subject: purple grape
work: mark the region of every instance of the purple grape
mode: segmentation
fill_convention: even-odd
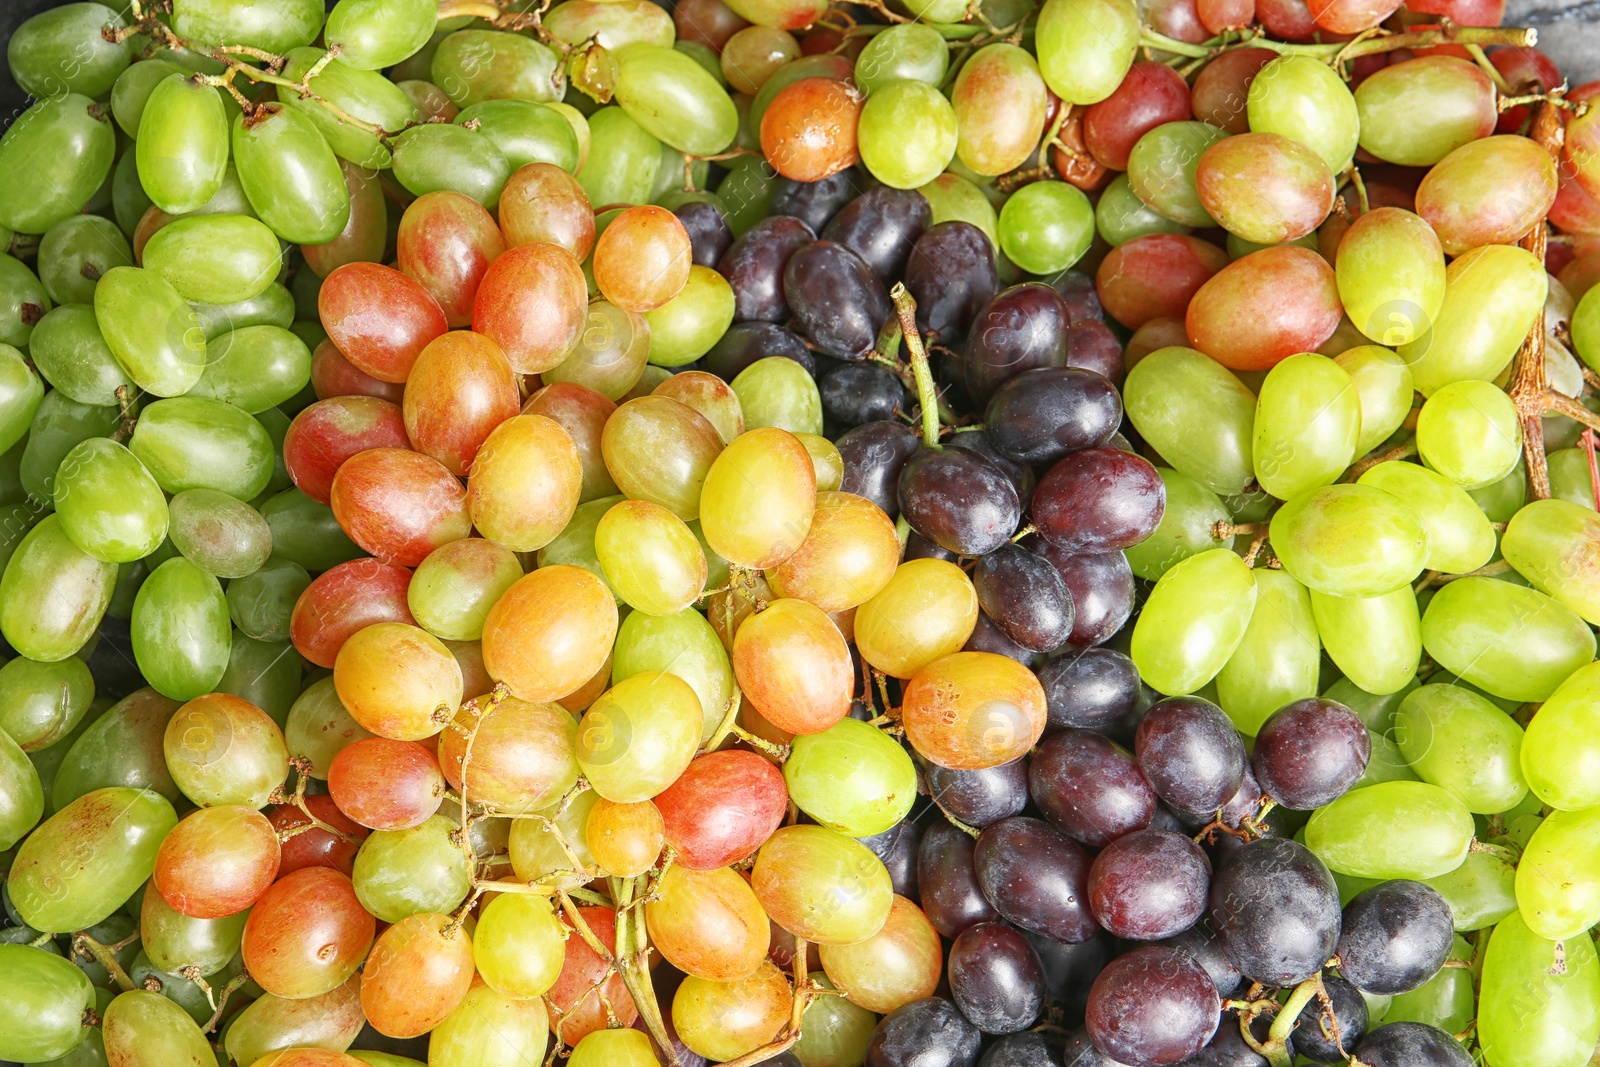
[[[1247,978],[1277,987],[1294,986],[1319,971],[1336,950],[1340,932],[1339,896],[1332,875],[1318,858],[1297,842],[1268,836],[1234,849],[1213,875],[1209,897],[1211,924],[1226,954]]]
[[[862,175],[852,167],[843,171],[815,182],[802,182],[780,177],[773,182],[773,193],[769,208],[770,215],[791,215],[804,222],[815,232],[820,232],[832,218],[863,189]]]
[[[1131,757],[1103,736],[1081,729],[1068,729],[1045,738],[1035,750],[1029,769],[1030,793],[1036,805],[1055,826],[1074,839],[1097,849],[1120,837],[1151,825],[1157,797]]]
[[[1437,974],[1447,959],[1454,939],[1453,916],[1450,907],[1436,889],[1419,882],[1401,879],[1381,883],[1355,896],[1344,909],[1337,951],[1340,960],[1339,969],[1344,978],[1366,993],[1393,995],[1415,990]]]
[[[1086,1025],[1091,1040],[1103,1053],[1134,1067],[1161,1067],[1179,1063],[1201,1051],[1218,1029],[1220,1004],[1213,982],[1201,964],[1178,949],[1148,944],[1112,961],[1094,981],[1089,997]]]
[[[931,206],[920,192],[880,185],[856,197],[835,215],[820,234],[821,239],[836,242],[851,250],[869,266],[886,288],[900,280],[914,246],[931,223]]]
[[[1134,712],[1140,698],[1140,683],[1137,669],[1125,653],[1105,648],[1088,648],[1064,653],[1039,668],[1038,676],[1046,695],[1049,726],[1054,729],[1077,728],[1101,732],[1121,722]]]
[[[890,420],[907,409],[906,391],[899,379],[884,366],[874,363],[839,364],[821,376],[817,382],[824,414],[829,423],[843,431],[869,422]]]
[[[1368,1067],[1473,1067],[1474,1060],[1451,1035],[1437,1027],[1417,1022],[1396,1022],[1381,1026],[1365,1036],[1355,1047],[1354,1056]]]
[[[919,844],[917,869],[921,907],[932,925],[945,937],[952,938],[968,927],[978,923],[995,921],[1001,918],[982,890],[974,869],[975,842],[972,838],[943,819],[938,817],[928,828]]]
[[[746,322],[733,324],[700,362],[701,368],[729,382],[754,362],[770,356],[782,356],[800,364],[813,376],[818,372],[816,360],[800,338],[780,325],[768,322]]]
[[[1165,509],[1165,487],[1153,465],[1141,457],[1115,449],[1095,448],[1074,453],[1057,462],[1041,479],[1032,497],[1032,515],[1041,537],[1060,548],[1075,552],[1101,552],[1131,547],[1148,537],[1158,526]]]
[[[947,967],[952,998],[964,1016],[984,1033],[995,1035],[1015,1034],[1034,1024],[1045,1002],[1045,986],[1042,968],[1033,948],[1019,931],[1004,923],[984,923],[967,928],[952,942]]]
[[[1221,997],[1231,997],[1243,983],[1243,976],[1223,951],[1212,930],[1208,919],[1202,918],[1199,922],[1175,936],[1165,939],[1161,943],[1186,951],[1204,967],[1212,978]]]
[[[713,269],[735,240],[734,236],[721,210],[713,202],[692,200],[679,205],[673,212],[684,226],[690,238],[692,251],[692,263]]]
[[[917,304],[918,318],[943,344],[951,345],[963,339],[976,315],[1000,289],[993,244],[983,231],[968,221],[946,221],[930,227],[912,249],[905,268],[904,283]]]
[[[1368,1006],[1360,991],[1349,982],[1335,975],[1325,974],[1322,979],[1327,998],[1315,997],[1305,1005],[1295,1023],[1291,1038],[1296,1053],[1314,1062],[1324,1064],[1343,1064],[1366,1032],[1369,1021]],[[1328,1023],[1328,1009],[1331,1004],[1332,1027]]]
[[[1013,641],[987,614],[980,611],[973,630],[961,651],[984,651],[1006,656],[1031,668],[1036,654]],[[914,533],[911,538],[926,544],[932,544]],[[909,544],[905,559],[922,558],[912,555]],[[944,554],[935,558],[957,558],[950,554]],[[945,551],[934,546],[940,554]]]
[[[901,473],[910,457],[918,451],[920,439],[916,431],[901,423],[885,421],[864,424],[841,436],[836,442],[842,457],[844,470],[840,490],[868,498],[893,519],[899,515],[898,486]]]
[[[1022,511],[1014,485],[999,468],[976,453],[957,448],[939,449],[924,448],[911,457],[901,469],[898,486],[899,510],[913,528],[942,547],[961,555],[982,556],[1006,544],[1016,529]]]
[[[863,360],[873,352],[880,329],[894,312],[885,287],[862,260],[843,245],[819,239],[789,256],[782,275],[782,290],[798,330],[810,338],[825,354],[852,361]]]
[[[1070,943],[1083,942],[1099,929],[1088,905],[1086,893],[1090,856],[1082,847],[1041,820],[1018,816],[993,824],[980,834],[973,857],[976,877],[985,897],[1004,918],[1024,929]]]
[[[868,1045],[865,1063],[867,1067],[971,1067],[976,1063],[982,1040],[981,1032],[949,1001],[938,997],[929,997],[903,1005],[881,1019]]]
[[[1126,939],[1152,941],[1174,936],[1196,924],[1206,910],[1210,871],[1202,849],[1186,836],[1165,830],[1146,829],[1117,838],[1096,856],[1089,871],[1088,888],[1089,901],[1098,923],[1112,934]]]
[[[930,764],[927,770],[929,792],[940,808],[964,823],[982,829],[1001,820],[1021,813],[1028,801],[1026,758],[991,768],[979,770],[954,770]]]
[[[960,367],[964,384],[975,403],[986,404],[996,388],[1006,379],[1031,369],[1066,365],[1069,316],[1066,304],[1055,290],[1041,283],[1025,283],[1000,291],[978,312],[969,329]]]
[[[759,221],[730,245],[716,267],[729,282],[735,294],[735,321],[781,322],[789,317],[790,310],[785,291],[785,269],[795,252],[817,240],[815,232],[798,218],[774,214]]]
[[[1364,724],[1348,707],[1325,698],[1308,698],[1289,703],[1268,717],[1258,733],[1251,764],[1262,792],[1291,810],[1309,811],[1337,800],[1361,777],[1371,756],[1371,741]]]
[[[1108,640],[1121,629],[1133,612],[1136,592],[1135,580],[1126,556],[1120,551],[1073,553],[1060,549],[1041,539],[1034,538],[1028,547],[1046,558],[1061,576],[1073,600],[1075,610],[1073,627],[1067,643],[1079,647],[1095,646]]]
[[[1047,560],[1014,544],[1006,543],[981,558],[971,574],[981,610],[1013,641],[1032,652],[1050,652],[1065,643],[1073,632],[1074,610],[1073,600],[1061,575]]]
[[[1121,399],[1112,383],[1095,372],[1068,367],[1049,367],[1026,371],[1006,380],[996,389],[985,410],[985,431],[1001,453],[1019,462],[1034,464],[1053,463],[1074,452],[1103,446],[1119,426],[1123,415]]]
[[[1244,747],[1236,728],[1220,707],[1200,697],[1178,697],[1159,701],[1147,711],[1135,733],[1135,754],[1142,772],[1160,798],[1182,811],[1209,819],[1211,814],[1228,802],[1241,787],[1246,763]]]

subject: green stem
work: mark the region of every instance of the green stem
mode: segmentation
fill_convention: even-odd
[[[1172,38],[1149,29],[1144,29],[1141,33],[1139,45],[1152,49],[1195,58],[1208,58],[1217,50],[1208,44],[1192,44]]]
[[[897,283],[890,294],[899,319],[903,339],[909,354],[921,412],[923,446],[939,449],[940,419],[937,394],[926,352],[915,321],[916,303],[902,283]]]
[[[86,933],[74,934],[72,941],[74,949],[92,956],[107,972],[109,976],[121,991],[130,991],[136,987],[124,969],[109,948],[95,940]]]
[[[645,876],[635,879],[612,879],[611,884],[616,903],[616,957],[623,980],[648,1031],[668,1061],[667,1067],[681,1067],[674,1046],[668,1037],[648,966],[648,935],[642,914],[630,906]]]
[[[1272,1067],[1291,1067],[1293,1059],[1287,1044],[1289,1036],[1293,1031],[1302,1011],[1310,1001],[1324,990],[1320,971],[1296,987],[1275,1018],[1269,1032],[1263,1051]]]

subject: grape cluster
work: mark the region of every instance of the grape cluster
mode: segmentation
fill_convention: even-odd
[[[9,71],[34,100],[0,137],[0,993],[0,1061],[76,1067],[1127,1067],[1584,1067],[1600,1046],[1600,660],[1600,83],[1573,88],[1489,0],[336,0],[89,0],[28,19],[7,43]]]

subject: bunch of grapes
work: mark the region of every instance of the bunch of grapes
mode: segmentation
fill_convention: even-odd
[[[9,72],[33,100],[0,137],[0,711],[0,1061],[70,1067],[1282,1067],[1584,1067],[1600,1045],[1600,510],[1600,82],[1575,88],[1489,0],[339,0],[112,0],[61,4],[22,23],[7,45]]]

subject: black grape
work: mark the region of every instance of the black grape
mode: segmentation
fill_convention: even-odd
[[[971,634],[961,651],[984,651],[1006,656],[1031,667],[1036,655],[1014,641],[984,613],[980,611]],[[926,544],[932,544],[914,533],[912,537]],[[908,544],[908,550],[904,558],[908,560],[914,558]],[[933,547],[941,554],[944,550]],[[954,554],[945,554],[953,558]]]
[[[735,296],[735,320],[781,322],[788,318],[790,310],[785,291],[786,266],[797,251],[817,240],[814,231],[801,220],[789,216],[775,215],[761,220],[733,242],[716,267],[728,280]]]
[[[684,226],[691,240],[693,263],[704,267],[715,268],[734,241],[734,236],[722,212],[714,203],[692,200],[679,205],[673,212]]]
[[[820,232],[837,213],[858,194],[864,183],[860,174],[852,167],[816,182],[802,182],[780,177],[776,178],[772,186],[773,192],[768,211],[773,215],[788,215],[801,219],[815,232]]]
[[[1309,1001],[1302,1010],[1295,1024],[1292,1041],[1297,1054],[1317,1063],[1326,1064],[1343,1063],[1366,1032],[1369,1020],[1369,1010],[1361,992],[1349,982],[1335,975],[1325,974],[1322,980],[1327,996],[1327,1003],[1319,996]],[[1326,1018],[1329,1004],[1334,1025],[1329,1026]],[[1337,1043],[1332,1035],[1336,1027]]]
[[[1454,938],[1453,917],[1450,907],[1434,888],[1415,881],[1401,879],[1384,882],[1357,895],[1345,906],[1338,948],[1340,973],[1359,989],[1372,994],[1393,995],[1416,989],[1437,974],[1448,956]]]
[[[1190,1058],[1183,1061],[1178,1067],[1270,1067],[1269,1061],[1251,1048],[1243,1039],[1240,1029],[1238,1016],[1230,1011],[1224,1011],[1220,1017],[1217,1032],[1202,1050]],[[1260,1043],[1265,1043],[1270,1027],[1270,1017],[1258,1017],[1252,1023],[1252,1035]],[[1285,1051],[1292,1056],[1295,1046],[1291,1038],[1285,1044]]]
[[[1045,738],[1035,750],[1029,769],[1030,793],[1036,805],[1055,826],[1074,839],[1099,849],[1117,838],[1149,826],[1156,808],[1156,796],[1130,756],[1103,736],[1081,729],[1068,729]]]
[[[907,539],[907,543],[902,558],[906,561],[917,559],[938,559],[954,562],[960,558],[956,554],[945,549],[912,530]],[[981,626],[983,617],[979,616]],[[993,629],[993,623],[989,626]]]
[[[1137,669],[1126,654],[1112,649],[1086,648],[1053,658],[1036,672],[1046,695],[1048,720],[1050,728],[1074,727],[1098,732],[1119,723],[1134,711],[1140,697],[1140,682]]]
[[[1067,367],[1048,367],[1023,372],[1003,382],[994,393],[985,410],[985,431],[999,452],[1017,461],[1032,464],[1052,464],[1072,452],[1103,446],[1120,425],[1123,413],[1121,399],[1112,383],[1095,372]]]
[[[1135,734],[1134,748],[1139,767],[1160,798],[1183,811],[1208,818],[1238,792],[1243,780],[1246,758],[1243,744],[1235,727],[1220,707],[1200,697],[1177,697],[1160,701],[1147,710]]]
[[[1115,449],[1095,448],[1072,453],[1059,461],[1041,478],[1032,498],[1032,515],[1041,537],[1060,548],[1074,552],[1122,550],[1143,541],[1158,526],[1165,509],[1165,486],[1153,465],[1139,456]]]
[[[962,822],[980,829],[1022,812],[1028,800],[1026,759],[1019,759],[996,767],[979,770],[953,770],[929,763],[927,772],[929,792],[940,808]]]
[[[1396,1022],[1378,1027],[1360,1041],[1353,1052],[1366,1067],[1474,1067],[1473,1059],[1452,1036],[1438,1027],[1416,1022]]]
[[[1088,940],[1075,944],[1068,944],[1042,934],[1024,931],[1025,935],[1034,947],[1044,969],[1047,991],[1051,1001],[1061,1008],[1065,1024],[1071,1026],[1081,1025],[1090,985],[1094,978],[1111,958],[1110,938],[1099,930]]]
[[[1051,285],[1062,297],[1072,322],[1087,321],[1104,322],[1104,311],[1092,275],[1069,269],[1052,280]]]
[[[1148,944],[1110,962],[1091,986],[1085,1024],[1092,1042],[1105,1054],[1134,1066],[1176,1064],[1202,1050],[1218,1029],[1220,1004],[1212,980],[1201,965],[1179,949]]]
[[[700,362],[701,368],[729,382],[754,362],[770,356],[782,356],[800,364],[811,374],[816,374],[817,366],[812,354],[796,335],[779,325],[767,322],[746,322],[733,324]]]
[[[976,315],[1000,289],[993,244],[981,229],[966,221],[946,221],[930,227],[915,244],[907,261],[904,273],[904,283],[916,302],[918,319],[946,345],[957,343],[965,336]]]
[[[1243,983],[1243,976],[1219,945],[1207,919],[1203,917],[1199,922],[1175,936],[1165,939],[1161,943],[1184,950],[1197,960],[1209,973],[1221,997],[1231,997]]]
[[[1293,986],[1318,972],[1335,951],[1340,933],[1339,893],[1330,871],[1306,847],[1294,841],[1268,837],[1251,842],[1232,851],[1213,876],[1209,898],[1210,918],[1224,951],[1246,977],[1275,987]]]
[[[985,405],[996,388],[1008,378],[1031,369],[1066,365],[1069,316],[1065,303],[1055,290],[1041,283],[1025,283],[1000,291],[977,313],[969,329],[960,367],[964,384],[976,403]]]
[[[1043,1034],[1037,1032],[1016,1033],[1002,1038],[989,1047],[979,1062],[979,1067],[1061,1067],[1061,1061],[1055,1054]]]
[[[1002,918],[984,894],[974,869],[975,842],[971,837],[939,817],[926,830],[919,845],[918,858],[918,877],[921,906],[931,924],[945,937],[953,938],[969,926]]]
[[[1018,1033],[1035,1023],[1045,1002],[1045,986],[1042,968],[1033,948],[1019,931],[1004,923],[984,923],[967,928],[952,942],[947,967],[952,997],[964,1016],[986,1034],[1002,1035]]]
[[[834,216],[820,234],[822,240],[838,242],[862,258],[886,288],[900,280],[913,247],[929,226],[932,212],[927,200],[920,192],[880,185],[856,197]]]
[[[976,1063],[982,1040],[981,1033],[950,1001],[937,997],[929,997],[903,1005],[880,1020],[867,1048],[865,1067],[971,1067]]]
[[[1021,505],[1025,509],[1030,501],[1037,479],[1031,467],[1008,458],[997,450],[986,432],[976,430],[965,430],[953,434],[943,442],[946,446],[971,451],[987,459],[1008,476],[1017,492]]]
[[[1072,553],[1036,538],[1027,546],[1049,561],[1061,576],[1074,603],[1074,620],[1068,643],[1081,648],[1106,642],[1121,629],[1133,612],[1136,594],[1135,580],[1126,556],[1120,551]]]
[[[1261,789],[1281,805],[1294,810],[1309,811],[1338,799],[1360,778],[1370,760],[1371,742],[1364,723],[1348,707],[1325,698],[1307,698],[1285,705],[1269,717],[1259,730],[1251,765]]]
[[[1158,940],[1176,935],[1194,925],[1205,912],[1210,875],[1209,866],[1199,845],[1180,833],[1152,828],[1127,834],[1110,843],[1095,858],[1089,872],[1088,891],[1091,907],[1099,924],[1114,935],[1133,940]]]
[[[884,366],[875,363],[839,364],[817,380],[825,418],[843,431],[869,422],[890,420],[907,408],[906,390],[898,378]]]
[[[1034,652],[1048,652],[1060,647],[1072,635],[1074,618],[1073,599],[1060,573],[1045,559],[1014,544],[1006,543],[981,558],[971,574],[979,603],[986,615],[1010,638],[1022,647]]]
[[[1002,916],[1019,927],[1069,943],[1085,941],[1099,929],[1089,907],[1086,892],[1090,857],[1086,850],[1040,819],[1016,816],[991,825],[980,834],[973,857],[977,880],[986,898]]]
[[[913,528],[942,547],[961,555],[982,556],[1008,542],[1021,517],[1021,506],[1014,486],[1000,469],[976,453],[958,448],[940,449],[923,448],[910,458],[901,470],[898,483],[899,511]]]
[[[841,244],[819,240],[794,253],[783,270],[782,290],[799,329],[829,355],[853,361],[865,359],[874,349],[880,329],[894,312],[885,287],[862,260]]]
[[[871,837],[860,839],[882,861],[889,873],[894,892],[898,895],[914,900],[919,897],[917,871],[921,829],[914,820],[907,818],[887,830]]]
[[[1080,319],[1067,328],[1067,350],[1066,366],[1100,374],[1115,385],[1120,385],[1125,371],[1124,351],[1121,342],[1107,325],[1095,319]]]
[[[846,433],[836,441],[843,463],[844,470],[840,490],[868,498],[893,519],[899,515],[898,488],[901,473],[908,460],[920,448],[920,438],[915,430],[898,422],[881,421],[864,424]]]

